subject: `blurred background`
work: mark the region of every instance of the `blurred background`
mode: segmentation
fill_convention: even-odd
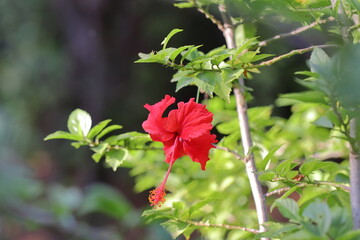
[[[139,52],[147,52],[160,49],[160,42],[174,28],[180,28],[185,30],[170,41],[170,45],[178,46],[187,44],[204,45],[201,50],[205,52],[224,44],[221,32],[200,13],[193,9],[176,9],[169,0],[25,0],[0,0],[0,239],[18,240],[101,239],[172,239],[158,224],[146,225],[141,222],[141,212],[149,206],[147,199],[148,192],[136,193],[133,189],[133,181],[125,168],[115,172],[91,160],[91,153],[87,148],[76,150],[70,146],[69,142],[60,140],[44,142],[43,137],[57,130],[66,130],[67,117],[74,108],[81,108],[89,112],[95,123],[105,119],[113,119],[113,123],[123,125],[125,131],[143,131],[140,124],[147,118],[147,111],[142,107],[146,103],[154,104],[166,94],[171,94],[179,100],[185,100],[196,95],[196,89],[191,87],[174,94],[175,85],[169,81],[174,71],[156,64],[134,64]],[[248,82],[255,90],[255,99],[250,106],[272,104],[279,93],[296,91],[301,88],[294,82],[293,72],[306,69],[305,61],[308,55],[303,55],[277,64]],[[289,49],[305,47],[324,40],[314,31],[310,31],[303,37],[296,37],[275,43],[264,50],[268,53],[286,53]],[[265,39],[281,32],[286,32],[295,26],[269,22],[255,22],[260,36]],[[287,117],[289,109],[276,109],[275,114]],[[305,41],[312,38],[312,43]]]

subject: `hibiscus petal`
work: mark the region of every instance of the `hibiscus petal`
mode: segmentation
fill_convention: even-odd
[[[184,142],[183,147],[186,154],[195,162],[199,162],[202,170],[205,170],[206,164],[209,159],[208,154],[209,156],[209,150],[214,147],[212,144],[217,142],[216,137],[216,135],[212,134],[209,132],[198,137]]]
[[[145,104],[144,107],[150,111],[149,115],[147,120],[143,122],[142,126],[145,131],[149,133],[152,140],[164,142],[174,138],[174,133],[172,132],[167,131],[164,127],[165,123],[167,122],[167,118],[163,118],[162,116],[167,107],[168,107],[175,102],[175,98],[172,97],[168,95],[166,95],[164,99],[163,99],[159,102],[153,105]]]
[[[194,98],[192,98],[186,103],[182,102],[178,103],[178,109],[170,112],[168,118],[166,129],[170,129],[175,130],[174,126],[176,122],[178,129],[175,131],[178,131],[182,139],[187,140],[192,139],[190,138],[195,138],[208,132],[212,129],[211,123],[213,118],[213,114],[206,109],[204,105],[200,104],[194,102]]]
[[[179,158],[185,155],[184,146],[184,141],[178,137],[173,140],[172,140],[165,142],[164,143],[164,150],[166,157],[165,161],[168,163],[173,163]]]

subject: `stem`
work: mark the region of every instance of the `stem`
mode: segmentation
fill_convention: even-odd
[[[356,147],[351,147],[350,156],[349,154],[350,168],[350,195],[352,212],[353,224],[353,229],[360,229],[360,184],[359,186],[360,180],[360,160],[358,152],[353,149],[359,149]],[[359,121],[355,118],[354,118],[350,120],[350,134],[354,141],[355,139],[356,141],[357,133],[356,135],[357,126],[356,121]]]
[[[260,233],[260,231],[256,229],[247,228],[239,226],[224,224],[211,224],[202,222],[198,222],[189,220],[179,220],[179,221],[191,224],[191,225],[203,227],[209,227],[224,228],[228,230],[232,230],[236,229],[237,230],[241,230],[253,233]]]
[[[250,130],[247,112],[247,105],[244,94],[244,92],[240,89],[244,87],[244,78],[239,78],[240,88],[235,88],[233,89],[236,100],[237,111],[238,115],[242,143],[245,156],[246,154],[245,162],[246,170],[250,184],[251,189],[255,204],[258,220],[260,232],[265,231],[264,223],[268,221],[267,211],[264,197],[260,182],[256,174],[257,170],[255,165],[254,156],[250,151],[250,148],[253,146]],[[230,18],[226,10],[225,5],[219,5],[219,10],[223,20],[224,24],[224,29],[223,34],[227,44],[227,48],[231,49],[236,47],[236,43],[235,43],[233,26]],[[265,240],[269,238],[261,238],[263,240]]]
[[[265,46],[271,42],[275,41],[276,40],[288,37],[290,37],[303,32],[312,28],[320,24],[323,24],[330,21],[334,21],[335,20],[333,17],[329,17],[329,18],[321,20],[316,21],[306,26],[303,26],[296,29],[292,31],[287,33],[279,34],[273,37],[266,40],[262,41],[257,45],[259,46]]]

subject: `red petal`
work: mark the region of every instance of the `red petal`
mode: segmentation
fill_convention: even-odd
[[[166,95],[164,99],[157,103],[153,105],[145,104],[144,107],[150,111],[149,115],[147,120],[143,122],[142,126],[144,130],[150,134],[151,138],[155,141],[160,141],[162,142],[167,141],[173,138],[174,138],[174,133],[168,131],[164,128],[164,124],[167,120],[167,118],[163,118],[162,116],[167,107],[174,103],[176,99],[168,95]]]
[[[170,112],[169,115],[166,127],[166,129],[173,130],[177,131],[182,139],[187,140],[200,136],[209,132],[212,128],[211,122],[213,118],[213,114],[206,109],[204,105],[195,103],[193,97],[186,103],[182,102],[178,103],[178,109]],[[175,125],[177,128],[176,130]]]
[[[185,155],[184,146],[183,147],[184,141],[178,137],[176,137],[176,138],[167,142],[164,142],[164,150],[166,157],[165,161],[168,163],[173,163],[179,158]]]
[[[183,146],[184,148],[185,153],[195,162],[199,162],[202,170],[205,170],[206,164],[209,159],[208,154],[209,156],[209,150],[214,147],[212,144],[217,142],[216,137],[216,135],[210,134],[210,132],[197,137],[185,142]]]

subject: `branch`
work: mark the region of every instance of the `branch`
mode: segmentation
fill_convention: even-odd
[[[195,1],[197,0],[193,0],[193,4],[195,5],[197,9],[200,13],[204,14],[207,19],[211,20],[211,22],[215,24],[218,28],[219,30],[223,32],[224,31],[224,27],[220,21],[218,20],[211,14],[202,7]]]
[[[259,47],[265,46],[271,42],[275,41],[276,40],[288,37],[290,37],[303,32],[312,28],[318,25],[323,24],[330,21],[334,21],[335,20],[333,17],[329,17],[329,18],[321,20],[316,21],[306,26],[303,26],[296,29],[292,31],[287,33],[279,34],[273,37],[266,40],[261,41],[258,45]]]
[[[338,45],[334,44],[326,44],[322,45],[316,45],[305,48],[293,50],[288,53],[284,54],[269,60],[261,62],[261,63],[255,65],[244,67],[242,68],[245,69],[249,69],[258,68],[262,67],[269,66],[279,61],[292,56],[305,53],[311,51],[316,48],[321,48],[338,47]]]
[[[226,147],[221,146],[213,144],[216,148],[217,149],[225,151],[230,153],[234,155],[236,159],[240,160],[244,160],[244,157],[238,154],[237,152]]]
[[[260,232],[266,231],[266,229],[263,224],[268,221],[268,215],[265,200],[260,182],[256,173],[257,171],[254,159],[254,155],[250,151],[253,144],[251,136],[250,131],[247,109],[247,104],[245,98],[244,92],[241,90],[245,88],[244,79],[241,77],[239,80],[240,87],[236,87],[233,89],[236,100],[237,113],[239,121],[240,130],[242,145],[244,150],[244,154],[247,155],[245,162],[246,171],[249,181],[255,205],[256,211],[258,218]],[[235,38],[233,26],[231,19],[227,12],[225,5],[219,4],[219,10],[221,15],[224,23],[223,25],[225,29],[224,29],[223,33],[228,49],[236,48]],[[263,240],[268,240],[268,238],[260,238]]]
[[[183,221],[185,220],[179,220],[179,221],[191,224],[192,225],[202,227],[209,227],[220,228],[224,228],[228,230],[233,230],[238,229],[236,230],[241,230],[256,234],[261,232],[260,230],[248,228],[243,227],[234,225],[222,224],[212,224],[201,222],[197,222],[189,220]]]
[[[295,184],[300,187],[313,186],[325,185],[343,189],[344,191],[348,192],[350,191],[350,187],[343,184],[336,183],[334,182],[321,181],[317,181],[315,182],[311,182],[299,183]],[[284,187],[271,192],[266,193],[265,196],[267,197],[275,195],[279,195],[284,193],[290,189],[290,187]],[[285,179],[288,181],[289,181],[289,179]]]

